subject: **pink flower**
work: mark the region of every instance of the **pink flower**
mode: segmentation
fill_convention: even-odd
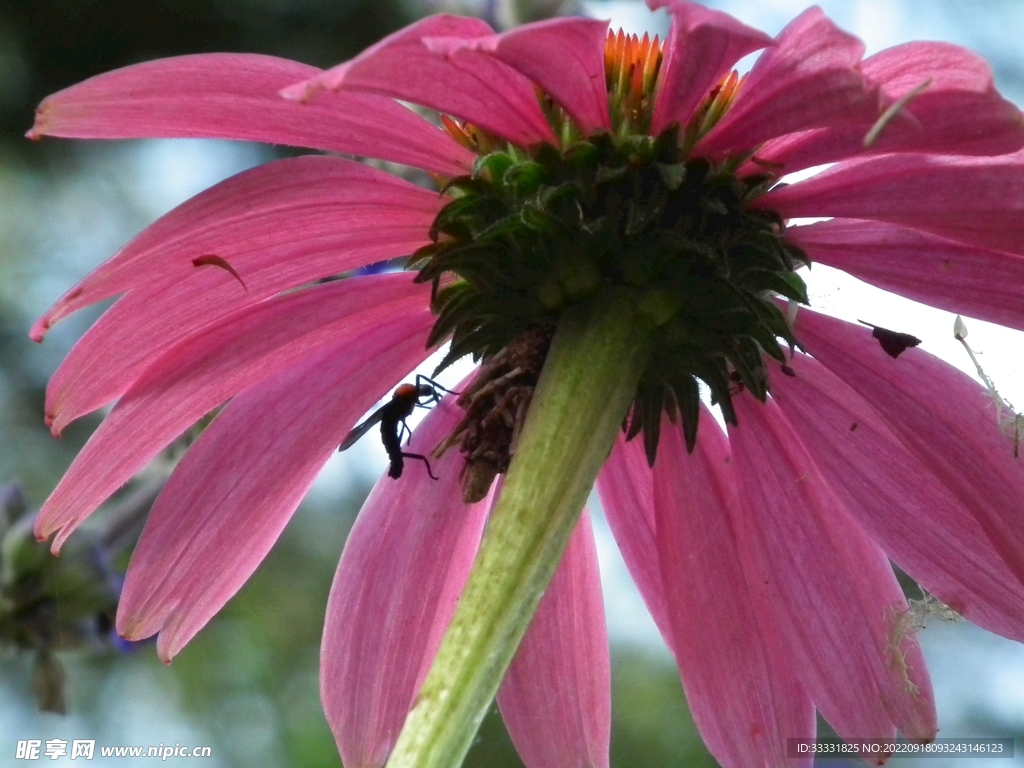
[[[937,727],[929,678],[890,559],[955,611],[993,632],[1024,641],[1024,478],[982,386],[890,332],[851,325],[804,309],[788,320],[775,297],[804,301],[800,263],[819,262],[944,309],[1024,329],[1024,120],[996,91],[988,65],[972,52],[942,43],[908,43],[863,59],[864,46],[812,7],[772,39],[723,14],[680,0],[650,0],[673,17],[666,44],[607,35],[607,23],[573,18],[536,23],[498,35],[479,20],[446,16],[423,19],[328,72],[262,55],[200,55],[149,62],[96,77],[45,99],[30,137],[213,137],[265,141],[380,158],[427,170],[445,183],[444,197],[350,160],[316,155],[278,161],[228,179],[164,216],[63,297],[32,329],[35,340],[60,318],[104,298],[122,296],[75,347],[50,382],[46,408],[53,431],[117,398],[115,406],[42,509],[36,533],[60,546],[81,521],[190,425],[227,402],[175,471],[150,516],[127,576],[117,627],[132,640],[159,633],[158,652],[168,662],[243,584],[269,550],[315,476],[359,417],[444,340],[491,363],[524,333],[554,328],[566,308],[627,296],[651,340],[628,428],[644,440],[618,439],[596,483],[606,514],[636,583],[676,660],[698,728],[724,766],[810,765],[786,758],[788,738],[814,738],[816,708],[842,737],[933,739]],[[460,501],[459,475],[491,480],[480,464],[451,449],[431,462],[438,482],[416,467],[377,483],[346,544],[327,608],[321,682],[324,704],[346,766],[384,764],[460,598],[496,489],[480,501]],[[532,766],[608,765],[609,665],[593,541],[584,515],[497,697],[523,760]],[[449,397],[418,428],[407,451],[427,455],[467,416]],[[364,265],[414,254],[422,283],[401,272],[318,282]],[[516,424],[494,461],[501,473],[514,449],[520,411],[493,402],[491,412]],[[723,433],[698,399],[697,378],[704,382],[730,426]],[[446,116],[441,131],[394,99],[420,104]],[[784,174],[827,163],[833,167],[797,184],[776,184]],[[743,79],[729,73],[741,56],[764,50]],[[801,217],[835,217],[818,224],[785,226]],[[456,436],[485,429],[482,417]]]

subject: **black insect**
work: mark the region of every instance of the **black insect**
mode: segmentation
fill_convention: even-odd
[[[398,386],[394,392],[391,400],[379,408],[365,420],[350,431],[339,447],[339,451],[344,451],[353,445],[376,424],[380,423],[382,441],[390,460],[389,477],[396,479],[401,477],[404,467],[404,458],[423,460],[430,478],[437,480],[425,455],[402,451],[402,440],[407,435],[411,436],[411,431],[406,424],[406,420],[416,407],[428,407],[440,401],[441,392],[450,392],[423,375],[417,375],[415,384],[406,382]]]
[[[896,358],[907,349],[918,346],[922,341],[911,334],[898,332],[877,326],[862,320],[858,321],[873,329],[872,336],[877,340],[884,351],[892,358]]]

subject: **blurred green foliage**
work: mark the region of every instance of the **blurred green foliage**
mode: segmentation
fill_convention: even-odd
[[[145,0],[5,0],[0,5],[0,83],[0,130],[13,137],[21,134],[29,127],[26,118],[45,95],[95,74],[143,60],[179,54],[221,51],[256,52],[286,57],[325,67],[344,60],[384,35],[412,20],[411,8],[393,0]]]

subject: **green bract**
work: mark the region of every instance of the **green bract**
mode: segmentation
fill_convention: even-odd
[[[563,309],[584,302],[602,302],[611,290],[626,291],[634,298],[640,319],[653,330],[654,350],[639,382],[629,426],[630,437],[643,430],[649,462],[654,462],[662,411],[681,416],[688,447],[694,446],[699,410],[699,380],[705,382],[728,422],[735,423],[730,391],[744,386],[763,402],[768,390],[763,352],[782,363],[786,360],[778,339],[797,345],[778,303],[779,296],[806,304],[805,285],[794,270],[810,262],[800,250],[782,241],[783,221],[772,212],[753,209],[749,203],[775,181],[770,175],[739,176],[728,166],[713,166],[706,158],[686,158],[678,145],[678,130],[672,129],[656,137],[599,135],[560,152],[547,144],[525,151],[513,148],[479,157],[472,175],[452,180],[446,190],[455,197],[439,214],[431,231],[433,243],[416,254],[411,262],[420,269],[418,280],[435,282],[433,309],[438,316],[430,344],[451,336],[452,346],[441,367],[467,354],[486,360],[528,329],[554,326]],[[441,280],[447,272],[455,276],[454,281]]]

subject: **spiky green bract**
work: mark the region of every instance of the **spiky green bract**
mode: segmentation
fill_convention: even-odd
[[[562,311],[612,289],[626,291],[657,331],[654,354],[645,369],[635,401],[630,432],[644,430],[649,460],[653,463],[662,411],[681,414],[688,445],[692,448],[697,426],[699,380],[704,381],[729,422],[735,422],[729,387],[743,385],[763,401],[767,391],[762,351],[781,362],[785,360],[779,337],[791,346],[797,344],[773,298],[777,294],[806,304],[805,286],[795,270],[807,257],[782,239],[783,222],[771,212],[750,209],[749,202],[773,182],[768,176],[738,177],[729,166],[716,167],[704,158],[685,158],[678,146],[678,132],[674,128],[657,137],[600,135],[560,151],[544,144],[529,151],[514,148],[480,157],[472,176],[454,179],[447,190],[456,198],[439,213],[431,233],[435,242],[415,255],[411,264],[420,268],[418,280],[439,282],[446,272],[457,279],[435,292],[433,307],[438,316],[430,344],[452,337],[452,346],[441,367],[469,353],[478,359],[492,356],[527,328],[555,324]]]
[[[565,549],[596,476],[606,460],[633,397],[655,333],[637,310],[635,299],[626,291],[614,290],[597,302],[584,302],[567,309],[560,318],[498,504],[490,516],[478,554],[451,623],[387,765],[391,768],[450,768],[460,764],[545,591]]]

